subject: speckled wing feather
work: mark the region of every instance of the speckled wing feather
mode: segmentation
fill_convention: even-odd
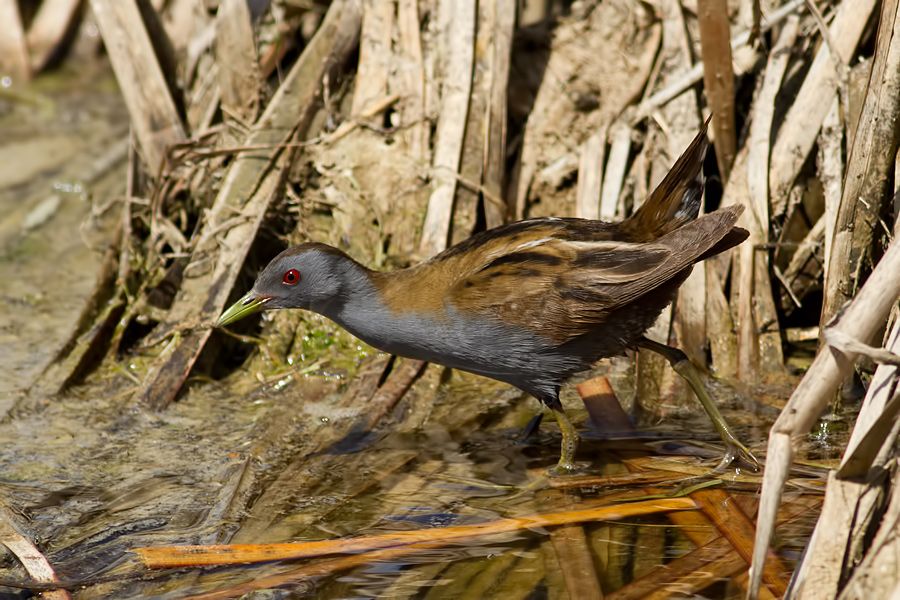
[[[742,207],[733,206],[706,215],[652,242],[636,242],[605,240],[587,241],[585,228],[596,221],[560,220],[555,231],[542,230],[543,236],[522,242],[505,253],[494,256],[456,281],[445,296],[447,302],[462,311],[483,314],[511,324],[523,325],[537,331],[545,330],[547,336],[557,343],[563,343],[598,328],[615,310],[676,279],[731,232]],[[554,323],[552,331],[541,326],[545,323]]]
[[[569,329],[578,323],[577,307],[565,296],[574,290],[566,280],[577,278],[579,288],[593,289],[599,286],[621,285],[639,280],[664,263],[669,254],[669,249],[654,243],[637,243],[615,240],[616,231],[612,225],[595,221],[576,219],[542,219],[530,221],[531,226],[520,230],[517,235],[491,239],[466,253],[468,264],[445,294],[445,301],[462,312],[477,313],[540,331],[545,323],[551,322],[564,327],[552,331],[552,337],[559,343],[577,334]],[[593,309],[602,310],[614,305],[615,297],[601,298],[592,293]]]

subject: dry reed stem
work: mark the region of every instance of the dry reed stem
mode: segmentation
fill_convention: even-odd
[[[824,293],[820,324],[825,324],[853,294],[854,289],[859,285],[864,259],[868,254],[878,221],[882,204],[890,199],[889,180],[900,139],[900,13],[897,0],[885,0],[882,4],[873,65],[864,104],[848,158],[844,189],[837,215],[832,249]]]
[[[607,128],[602,126],[598,131],[592,134],[582,146],[580,151],[577,183],[575,213],[576,217],[595,220],[600,218],[600,205],[606,144]]]
[[[853,534],[858,538],[872,536],[870,541],[866,539],[866,552],[840,593],[839,600],[855,600],[859,598],[887,598],[896,599],[900,593],[900,576],[896,567],[900,561],[900,549],[897,542],[897,533],[900,522],[900,469],[895,458],[888,475],[892,482],[890,486],[885,485],[883,490],[875,490],[889,496],[878,523],[877,531],[864,531],[863,518],[859,520]],[[850,549],[854,556],[859,556],[859,552],[853,552],[854,548]]]
[[[472,83],[476,17],[475,2],[469,1],[457,4],[447,0],[440,0],[440,12],[446,19],[445,46],[446,66],[439,118],[437,123],[433,167],[434,187],[428,203],[420,244],[420,252],[425,256],[433,256],[447,247],[453,215],[453,206],[457,182],[456,175],[460,165]]]
[[[356,83],[351,104],[351,113],[357,114],[374,101],[388,94],[388,83],[391,64],[391,42],[394,29],[395,13],[394,1],[363,0],[363,15],[359,46],[359,62],[355,79]]]
[[[775,101],[786,70],[791,49],[794,45],[799,31],[799,18],[792,14],[785,22],[777,39],[770,53],[759,92],[753,103],[748,145],[749,149],[747,161],[747,183],[751,202],[747,214],[753,221],[752,235],[757,234],[756,243],[767,243],[769,230],[769,205],[768,170],[772,128],[774,119]]]
[[[877,494],[870,482],[839,479],[835,471],[830,471],[824,504],[814,531],[810,539],[791,588],[791,596],[797,598],[836,598],[840,588],[840,582],[844,575],[845,555],[850,553],[854,524],[872,510]]]
[[[507,117],[509,78],[513,37],[515,28],[516,14],[516,2],[512,0],[499,0],[488,4],[488,10],[493,12],[491,39],[492,54],[491,58],[489,99],[485,124],[483,157],[484,162],[482,182],[486,192],[484,202],[486,225],[488,229],[498,226],[507,220],[511,208],[504,203],[499,204],[490,200],[488,195],[502,199],[505,180],[507,129]]]
[[[706,364],[706,348],[708,341],[706,322],[707,281],[705,268],[695,268],[678,290],[672,310],[674,315],[672,320],[676,342],[696,364]],[[665,136],[664,154],[671,160],[680,155],[702,125],[697,94],[693,91],[676,97],[654,114]],[[674,0],[667,0],[663,5],[663,22],[661,67],[664,72],[674,73],[686,71],[692,63],[691,44],[680,3]],[[655,180],[663,175],[664,171],[658,168],[666,165],[659,165],[651,171],[651,178]],[[672,374],[663,366],[664,377],[671,378]],[[666,83],[671,77],[666,76],[662,83]]]
[[[34,17],[27,33],[27,44],[31,57],[31,67],[34,72],[39,72],[46,68],[54,54],[58,51],[67,36],[78,26],[80,19],[82,4],[81,0],[44,0],[40,5]]]
[[[868,388],[861,410],[857,416],[851,436],[842,458],[838,473],[841,478],[862,477],[872,466],[885,445],[893,442],[889,437],[898,408],[897,388],[900,383],[897,365],[881,364],[877,368]],[[900,354],[900,321],[896,321],[889,335],[887,349]]]
[[[836,95],[839,80],[829,47],[821,46],[818,51],[799,91],[786,115],[771,152],[769,179],[773,215],[780,215],[784,213],[787,203],[788,192],[814,144],[820,128]],[[842,2],[838,7],[830,29],[831,36],[836,42],[836,49],[846,64],[851,60],[876,2],[875,0],[856,0]]]
[[[57,575],[47,559],[40,551],[17,527],[12,512],[4,506],[0,505],[0,545],[4,546],[17,558],[33,581],[40,583],[53,584],[59,581]],[[61,589],[51,590],[41,592],[40,597],[49,600],[69,600],[70,596],[66,590]]]
[[[736,252],[723,253],[723,258],[715,257],[710,262],[715,265],[721,277],[725,274],[726,260],[732,259],[732,281],[737,284],[732,286],[731,308],[737,309],[736,324],[738,340],[737,349],[737,361],[738,377],[744,381],[754,381],[758,376],[760,370],[769,373],[781,371],[783,361],[779,331],[770,332],[765,330],[769,325],[778,323],[768,275],[764,263],[757,260],[758,252],[752,240],[754,230],[758,239],[763,235],[759,230],[757,223],[750,211],[745,211],[738,223],[751,231],[751,240],[739,246]],[[752,208],[753,202],[749,195],[747,164],[749,157],[749,145],[744,145],[738,153],[731,176],[724,191],[723,204],[743,204]]]
[[[262,80],[257,53],[257,47],[252,25],[250,10],[245,0],[223,0],[219,5],[215,23],[215,54],[218,71],[218,85],[224,118],[236,117],[238,121],[247,124],[254,122],[257,115]]]
[[[724,285],[714,264],[707,262],[702,266],[706,270],[707,282],[707,334],[709,338],[712,370],[716,376],[727,379],[737,375],[737,358],[738,354],[734,323],[728,301],[724,293]]]
[[[819,179],[822,183],[825,203],[825,211],[822,217],[823,221],[824,257],[824,282],[828,281],[828,274],[827,267],[830,261],[838,213],[842,194],[844,166],[843,160],[842,145],[844,130],[841,120],[839,101],[836,97],[824,120],[818,143],[819,149],[817,165]]]
[[[723,180],[727,181],[735,155],[737,143],[735,127],[734,104],[734,77],[730,37],[730,24],[728,14],[728,4],[726,0],[698,0],[697,6],[704,74],[704,88],[713,117],[713,125],[715,144],[715,150]]]
[[[619,201],[631,149],[632,137],[631,127],[623,120],[611,125],[609,131],[611,141],[608,161],[602,179],[603,183],[600,202],[599,215],[602,220],[610,221],[621,215],[622,211]]]
[[[134,131],[149,172],[156,173],[163,167],[168,146],[186,141],[186,134],[138,6],[135,0],[91,0],[91,5],[114,71],[128,109]]]
[[[479,190],[484,177],[485,158],[491,95],[493,60],[493,49],[491,44],[497,16],[492,3],[479,2],[477,6],[476,17],[476,30],[473,45],[473,56],[472,79],[464,128],[464,136],[458,170],[460,179],[477,184],[474,189],[466,185],[458,186],[455,191],[449,244],[454,245],[470,237],[474,232],[478,220],[479,200]]]
[[[214,31],[211,27],[210,17],[204,4],[195,0],[169,0],[162,16],[167,34],[177,52],[184,52],[192,42],[196,43],[197,39]],[[154,0],[154,4],[162,4],[158,0]],[[159,7],[155,7],[158,12]]]
[[[898,430],[896,416],[900,408],[900,396],[897,392],[897,367],[884,364],[879,366],[870,384],[839,469],[830,473],[825,499],[825,505],[798,571],[793,591],[796,597],[836,597],[850,567],[854,573],[865,573],[864,569],[855,566],[853,542],[859,531],[869,526],[869,520],[873,514],[873,504],[877,501],[879,472],[869,470],[874,467],[882,468],[892,454]],[[887,346],[890,351],[900,351],[900,323],[895,322]],[[883,526],[890,527],[886,518],[882,517]],[[835,543],[843,539],[846,543]]]
[[[775,274],[781,280],[785,293],[798,308],[802,305],[800,298],[817,285],[823,270],[819,252],[825,239],[826,219],[827,214],[823,215],[802,239],[793,254],[788,265],[780,276],[776,266]]]
[[[31,71],[28,47],[26,41],[26,35],[22,23],[17,0],[0,0],[0,23],[4,23],[0,36],[0,70],[11,73],[15,81],[24,82],[31,78]]]
[[[407,126],[401,137],[409,153],[414,159],[427,163],[429,148],[429,135],[428,124],[425,119],[425,80],[417,0],[398,0],[397,10],[398,50],[400,65],[398,76],[394,86],[402,99],[398,109],[402,121]]]
[[[688,70],[678,75],[667,85],[638,104],[631,116],[631,123],[634,124],[646,118],[656,110],[698,83],[703,79],[704,67],[702,62],[697,62]],[[804,5],[805,0],[790,0],[772,12],[763,20],[763,31],[767,31],[795,12]],[[750,31],[744,31],[732,37],[731,46],[735,59],[735,74],[742,74],[750,65],[741,56],[750,41]]]
[[[773,322],[777,328],[778,319],[768,271],[768,255],[757,251],[756,246],[769,242],[769,211],[768,166],[776,97],[780,89],[791,51],[799,31],[799,19],[793,15],[787,19],[771,52],[757,97],[754,102],[748,145],[747,166],[747,183],[749,206],[744,219],[751,236],[739,249],[740,270],[739,287],[739,337],[746,343],[758,344],[757,360],[749,372],[742,372],[743,379],[749,380],[759,368],[768,373],[781,371],[783,363],[779,331],[765,331]]]
[[[751,573],[751,597],[758,593],[762,569],[773,531],[777,509],[794,453],[793,439],[808,432],[851,368],[856,357],[852,354],[844,355],[827,346],[821,349],[773,426],[770,433]],[[870,339],[883,323],[900,294],[900,278],[895,276],[900,270],[900,244],[895,239],[853,301],[828,325],[859,339]]]
[[[289,543],[228,545],[140,547],[133,550],[149,568],[166,568],[188,566],[239,564],[317,557],[329,554],[364,552],[393,546],[437,542],[444,545],[460,540],[521,530],[600,520],[616,520],[664,512],[696,509],[696,503],[689,498],[673,498],[660,500],[653,500],[503,519],[472,525],[416,530],[344,539]]]

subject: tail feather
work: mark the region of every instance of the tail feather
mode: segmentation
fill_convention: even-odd
[[[708,147],[707,132],[709,118],[695,137],[673,166],[666,176],[635,213],[623,222],[623,226],[638,239],[649,241],[671,232],[698,217],[703,190],[702,167]]]

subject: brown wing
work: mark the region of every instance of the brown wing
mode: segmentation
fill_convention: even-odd
[[[735,206],[706,215],[651,243],[640,243],[621,241],[587,241],[555,238],[538,239],[513,251],[493,257],[490,261],[457,280],[444,296],[447,302],[461,310],[489,315],[508,323],[522,325],[542,332],[559,344],[597,328],[610,313],[675,278],[729,234],[743,207]]]
[[[447,291],[446,300],[461,311],[485,314],[508,323],[522,325],[545,333],[555,341],[561,343],[583,332],[584,323],[579,314],[581,303],[571,301],[572,281],[583,293],[601,286],[610,288],[602,293],[590,292],[594,310],[615,306],[615,288],[644,278],[664,264],[669,254],[666,248],[653,244],[621,242],[576,242],[555,238],[539,239],[524,248],[495,257],[488,263],[460,280]]]

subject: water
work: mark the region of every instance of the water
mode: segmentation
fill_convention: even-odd
[[[354,417],[350,414],[322,421],[319,408],[304,411],[304,405],[340,401],[341,381],[309,375],[277,391],[264,386],[248,393],[241,378],[194,386],[185,397],[161,414],[150,413],[131,404],[124,383],[95,382],[0,425],[5,447],[0,460],[0,490],[6,503],[29,515],[21,522],[64,579],[78,582],[76,598],[136,597],[181,598],[228,589],[239,595],[262,585],[253,597],[390,598],[566,597],[571,555],[588,561],[605,594],[659,573],[660,565],[673,564],[695,550],[681,523],[657,515],[616,522],[591,522],[558,530],[526,529],[497,536],[452,541],[440,547],[411,552],[334,556],[296,562],[200,569],[148,570],[128,550],[138,546],[314,540],[479,523],[508,517],[564,510],[608,497],[610,503],[621,502],[623,494],[642,497],[654,492],[675,493],[692,480],[689,474],[672,472],[670,481],[651,485],[587,486],[570,490],[520,491],[557,460],[559,437],[552,424],[525,442],[519,440],[524,425],[535,411],[534,401],[460,373],[438,387],[440,372],[434,368],[418,382],[382,428],[350,452],[334,452],[334,441]],[[603,439],[586,421],[584,411],[572,411],[586,439],[578,456],[586,474],[616,476],[628,473],[619,459],[635,455],[633,442]],[[814,524],[817,496],[789,486],[788,498],[811,505],[780,528],[779,549],[787,567],[794,565]],[[710,426],[700,421],[665,425],[666,442],[648,441],[672,452],[699,431],[714,445]],[[713,576],[711,586],[700,587],[708,597],[741,597],[739,558],[737,573]],[[730,496],[752,516],[758,483],[728,483]],[[21,572],[8,557],[0,579],[21,578]],[[673,590],[686,586],[684,575],[667,581]],[[715,539],[718,531],[707,522],[698,529]]]

